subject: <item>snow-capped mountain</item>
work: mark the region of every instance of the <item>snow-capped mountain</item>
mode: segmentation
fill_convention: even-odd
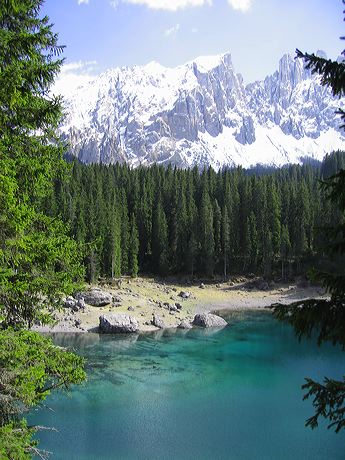
[[[94,162],[113,163],[117,161],[133,164],[170,163],[183,167],[195,165],[211,165],[216,168],[226,165],[238,165],[249,166],[257,163],[279,165],[300,161],[303,156],[321,159],[328,152],[345,147],[345,137],[338,127],[339,119],[334,115],[337,108],[344,105],[342,100],[333,97],[329,89],[321,86],[317,77],[304,68],[303,62],[285,54],[279,62],[279,69],[264,80],[245,85],[242,76],[235,72],[230,54],[200,58],[176,68],[166,68],[155,62],[142,66],[116,68],[109,70],[97,77],[84,82],[73,91],[65,92],[66,115],[60,131],[69,142],[71,153],[86,163]]]

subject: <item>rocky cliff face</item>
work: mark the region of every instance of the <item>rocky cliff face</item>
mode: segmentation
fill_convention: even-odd
[[[112,163],[118,161],[133,164],[170,163],[183,167],[195,165],[211,165],[218,168],[224,165],[237,165],[250,166],[258,163],[276,165],[300,161],[301,157],[308,156],[319,159],[332,150],[344,147],[344,137],[338,128],[339,121],[334,112],[343,102],[332,97],[330,90],[321,86],[318,78],[305,69],[302,61],[285,54],[279,63],[279,70],[264,79],[245,86],[241,75],[236,73],[229,53],[220,56],[201,58],[174,69],[165,68],[156,63],[151,63],[143,67],[112,69],[80,87],[66,98],[66,116],[60,131],[69,142],[71,153],[86,163],[95,162]]]

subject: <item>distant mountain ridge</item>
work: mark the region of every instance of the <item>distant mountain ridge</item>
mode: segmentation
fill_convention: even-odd
[[[61,127],[62,136],[69,142],[71,154],[86,163],[100,162],[104,163],[127,162],[132,165],[159,163],[164,164],[170,163],[182,167],[211,165],[217,169],[225,165],[242,165],[246,167],[257,164],[278,165],[299,162],[302,156],[321,160],[327,152],[345,147],[345,137],[338,127],[339,119],[334,115],[337,108],[344,105],[342,100],[333,97],[330,90],[320,85],[319,78],[305,69],[301,60],[284,55],[279,62],[278,71],[262,80],[245,85],[241,74],[236,73],[232,63],[230,53],[216,56],[202,57],[175,68],[166,68],[155,62],[142,66],[116,68],[109,70],[65,95],[66,116]]]

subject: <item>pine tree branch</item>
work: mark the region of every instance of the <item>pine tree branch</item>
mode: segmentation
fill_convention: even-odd
[[[309,391],[302,397],[305,400],[313,396],[313,405],[315,409],[315,414],[306,420],[306,426],[309,426],[313,429],[317,427],[319,417],[322,417],[329,421],[328,429],[335,428],[335,432],[338,432],[345,427],[345,376],[342,381],[338,381],[327,378],[324,379],[324,385],[316,382],[309,378],[306,379],[306,383],[301,388]]]
[[[310,338],[314,333],[317,337],[318,346],[327,340],[335,344],[339,344],[345,348],[345,298],[341,299],[311,299],[295,302],[288,305],[278,304],[274,304],[269,308],[272,308],[275,317],[279,320],[284,321],[290,324],[294,327],[297,336],[300,340],[304,337]]]
[[[296,49],[296,57],[303,59],[305,63],[305,67],[310,70],[313,74],[317,74],[321,76],[321,83],[322,85],[330,87],[334,96],[338,96],[341,97],[345,95],[344,75],[345,73],[345,62],[340,62],[334,61],[317,56],[313,53],[311,54],[307,53],[303,53],[298,49]]]

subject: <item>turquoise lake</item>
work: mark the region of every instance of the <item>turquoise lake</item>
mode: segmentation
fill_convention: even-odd
[[[87,358],[88,382],[66,394],[57,392],[46,400],[46,407],[38,409],[29,418],[30,423],[56,427],[58,432],[43,431],[39,433],[40,448],[53,452],[52,459],[75,460],[93,460],[110,459],[127,460],[144,459],[165,460],[262,459],[269,460],[292,459],[329,460],[345,458],[345,433],[336,434],[326,428],[323,422],[316,431],[304,427],[305,418],[313,414],[312,401],[302,401],[302,386],[305,376],[320,380],[325,376],[341,379],[345,369],[345,353],[329,344],[318,348],[312,340],[298,342],[291,328],[274,320],[270,312],[253,312],[224,315],[232,326],[222,330],[162,331],[134,336],[100,336],[96,334],[56,334],[53,339],[57,344],[70,347]]]

